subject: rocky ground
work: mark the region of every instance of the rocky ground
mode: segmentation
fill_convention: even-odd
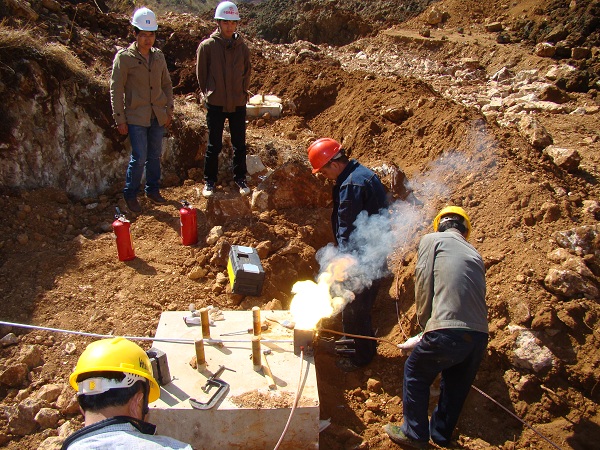
[[[378,171],[396,200],[398,235],[389,254],[389,268],[374,309],[379,337],[398,344],[418,331],[414,315],[412,278],[418,237],[427,231],[435,211],[450,202],[464,206],[475,225],[471,240],[483,255],[487,268],[490,333],[489,350],[464,411],[456,432],[460,448],[552,448],[593,449],[600,440],[599,394],[600,244],[598,93],[598,2],[559,2],[532,0],[517,2],[417,2],[400,18],[385,15],[397,2],[293,2],[297,24],[277,28],[277,35],[265,34],[284,3],[270,0],[243,9],[252,20],[243,23],[254,57],[253,93],[275,94],[284,100],[282,117],[249,119],[248,152],[263,164],[248,178],[255,195],[242,199],[233,187],[225,151],[218,196],[209,202],[200,196],[205,125],[195,86],[194,53],[199,40],[214,28],[205,18],[182,13],[164,13],[158,44],[167,55],[177,96],[176,117],[166,146],[163,194],[170,203],[157,207],[142,199],[144,213],[130,217],[137,259],[125,263],[118,261],[111,226],[116,206],[127,212],[119,193],[128,150],[111,126],[106,80],[115,47],[129,41],[126,15],[100,12],[101,2],[0,1],[0,14],[6,19],[0,29],[0,90],[7,100],[0,106],[5,121],[0,127],[0,172],[2,176],[0,235],[0,320],[94,333],[153,336],[162,311],[212,305],[231,310],[288,308],[294,282],[314,278],[320,269],[315,253],[329,242],[329,185],[311,176],[305,157],[306,146],[317,137],[330,136],[341,140],[352,156]],[[0,445],[7,449],[50,448],[82,423],[66,379],[90,337],[2,326],[0,355]],[[343,375],[328,352],[316,353],[322,419],[332,422],[320,435],[320,449],[397,448],[380,430],[385,423],[402,421],[402,367],[407,355],[381,341],[375,361],[365,370]],[[225,266],[230,244],[257,247],[267,276],[261,297],[242,297],[229,293]],[[180,245],[178,209],[183,198],[193,202],[199,213],[199,245],[187,247]],[[41,43],[46,39],[70,49],[72,64],[55,64]],[[316,35],[310,21],[331,24],[326,33]],[[355,20],[326,22],[338,10]],[[337,317],[324,320],[322,326],[340,329]]]

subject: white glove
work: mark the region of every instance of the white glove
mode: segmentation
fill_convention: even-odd
[[[405,342],[401,344],[396,344],[399,349],[407,350],[411,350],[416,347],[422,338],[423,334],[423,331],[415,336],[408,338]]]

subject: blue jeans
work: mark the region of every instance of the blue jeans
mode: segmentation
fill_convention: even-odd
[[[159,125],[157,119],[153,118],[149,127],[128,124],[128,128],[129,138],[132,149],[130,161],[126,173],[126,183],[124,191],[124,197],[130,199],[135,198],[139,190],[145,167],[146,175],[146,181],[145,190],[146,194],[159,193],[161,172],[160,161],[162,149],[162,140],[165,132],[165,128]]]
[[[229,113],[223,112],[223,107],[207,104],[207,114],[206,119],[209,132],[208,141],[205,157],[204,166],[204,180],[216,183],[218,176],[218,158],[222,148],[222,142],[225,120],[228,119],[232,145],[233,149],[233,172],[235,181],[241,180],[245,180],[247,171],[246,162],[246,106],[237,107],[235,112]]]
[[[406,436],[419,441],[428,442],[430,437],[437,445],[448,445],[469,391],[487,347],[488,337],[486,333],[462,330],[443,329],[427,332],[407,360],[404,367],[403,396],[403,407],[404,419],[401,429]],[[430,422],[428,418],[428,410],[430,386],[441,371],[440,395],[438,403],[432,414]]]

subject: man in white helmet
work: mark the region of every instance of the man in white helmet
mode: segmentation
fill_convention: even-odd
[[[140,213],[142,209],[137,197],[144,171],[146,176],[145,191],[146,197],[154,203],[159,204],[167,203],[159,192],[161,172],[160,161],[162,149],[162,142],[165,130],[171,123],[174,105],[172,84],[164,55],[161,50],[153,47],[158,27],[155,13],[146,7],[136,9],[131,20],[135,41],[129,47],[119,50],[114,59],[110,87],[111,101],[114,119],[119,133],[123,135],[129,134],[130,143],[132,148],[130,161],[126,173],[124,196],[127,206],[132,213]]]
[[[148,411],[148,403],[157,400],[160,395],[160,389],[153,375],[150,361],[143,349],[133,342],[121,337],[97,340],[90,344],[81,355],[74,370],[69,379],[70,384],[77,392],[77,399],[85,419],[84,427],[67,438],[62,445],[62,450],[81,450],[85,449],[108,450],[123,448],[130,450],[156,450],[161,449],[184,450],[192,450],[191,446],[170,437],[154,435],[156,427],[152,424],[144,421]]]
[[[218,177],[218,157],[221,151],[225,120],[228,119],[233,151],[233,174],[234,180],[242,195],[248,195],[250,190],[246,182],[246,104],[249,97],[248,93],[251,71],[250,51],[236,27],[240,19],[237,6],[232,1],[224,1],[217,6],[215,13],[218,28],[206,39],[200,43],[197,52],[197,62],[196,71],[199,84],[207,109],[207,123],[209,134],[204,164],[204,185],[203,194],[207,198],[213,195]]]

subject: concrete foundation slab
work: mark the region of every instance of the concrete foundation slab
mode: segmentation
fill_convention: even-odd
[[[194,341],[202,339],[202,325],[187,325],[183,318],[190,315],[189,311],[162,312],[153,347],[167,354],[168,365],[172,381],[161,387],[161,398],[150,405],[149,421],[157,425],[157,433],[167,435],[191,444],[196,449],[234,449],[261,450],[274,448],[282,435],[292,411],[293,415],[279,449],[318,449],[319,417],[319,401],[313,355],[294,356],[293,331],[265,318],[272,318],[283,323],[293,320],[288,311],[261,311],[261,321],[269,324],[269,329],[262,332],[261,348],[261,365],[254,367],[252,356],[252,334],[245,331],[253,326],[252,311],[222,311],[224,320],[217,320],[210,328],[211,339],[224,341],[222,345],[210,345],[204,340],[205,365],[196,369],[189,364],[196,356]],[[224,369],[217,379],[223,382],[203,390],[208,380],[222,365]],[[194,399],[204,409],[194,409],[189,399]],[[223,336],[219,334],[242,331],[241,335]],[[299,402],[294,409],[294,404],[298,393]],[[268,367],[273,377],[268,378]],[[182,342],[170,342],[171,338]],[[262,351],[271,352],[265,356]]]

